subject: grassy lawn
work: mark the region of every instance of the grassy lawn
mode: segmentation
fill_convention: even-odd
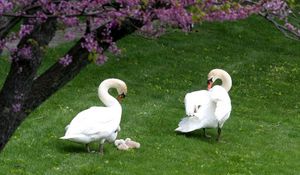
[[[276,30],[267,22],[259,18],[251,18],[243,21],[220,23],[205,23],[197,27],[197,31],[187,34],[179,32],[170,32],[156,40],[147,39],[136,36],[130,36],[119,42],[119,46],[123,48],[124,54],[120,58],[113,57],[103,66],[90,65],[73,80],[30,115],[17,130],[0,155],[0,174],[48,174],[79,174],[118,174],[122,175],[145,174],[283,174],[298,174],[300,170],[300,42],[289,40]],[[64,128],[78,112],[91,106],[102,105],[97,96],[97,89],[100,82],[105,79],[111,77],[120,78],[126,82],[128,87],[128,94],[123,103],[123,113],[119,138],[129,137],[141,143],[141,149],[124,152],[118,151],[113,145],[105,144],[105,155],[101,157],[96,153],[87,153],[83,145],[57,139],[64,135]],[[198,131],[185,135],[175,133],[174,130],[184,114],[183,96],[188,92],[206,88],[207,73],[214,68],[223,68],[231,74],[233,81],[233,87],[230,93],[233,108],[231,118],[224,124],[221,143],[215,141],[216,129],[207,130],[213,139],[206,139],[202,136],[202,132]],[[52,50],[48,60],[43,66],[43,70],[66,50],[66,45]],[[8,66],[8,62],[0,58],[0,86],[2,86]],[[98,144],[93,144],[92,148],[97,149]]]

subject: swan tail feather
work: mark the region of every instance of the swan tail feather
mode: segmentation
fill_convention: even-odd
[[[76,138],[79,138],[77,136],[73,135],[65,135],[65,136],[58,138],[64,140],[68,140]]]
[[[182,119],[178,125],[178,128],[175,129],[175,131],[183,132],[184,133],[194,131],[194,130],[202,128],[201,123],[199,118],[194,116],[195,117],[186,117]]]
[[[58,138],[64,140],[66,140],[70,138],[66,136],[65,136]]]

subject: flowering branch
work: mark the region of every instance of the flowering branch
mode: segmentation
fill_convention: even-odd
[[[252,0],[243,0],[246,2],[251,4],[260,5],[261,9],[258,14],[263,17],[270,22],[280,31],[288,38],[295,40],[300,40],[300,28],[294,25],[300,22],[299,21],[297,16],[285,1],[281,0],[272,0],[255,2]],[[291,22],[289,21],[294,21],[296,22]]]

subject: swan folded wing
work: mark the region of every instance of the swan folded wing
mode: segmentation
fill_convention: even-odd
[[[195,114],[198,110],[198,108],[209,103],[210,99],[210,97],[208,91],[204,90],[199,90],[201,91],[190,92],[192,93],[187,93],[184,100],[185,106],[186,115],[191,116]]]
[[[214,86],[210,92],[211,96],[210,94],[212,100],[215,104],[216,105],[214,113],[216,117],[216,118],[219,122],[227,119],[228,118],[231,111],[231,101],[229,96],[227,92],[223,87],[219,86]]]
[[[91,108],[84,110],[77,114],[71,122],[70,125],[77,123],[79,124],[92,122],[93,123],[106,123],[111,121],[114,120],[114,115],[117,115],[110,109],[106,107],[91,107]]]
[[[89,122],[87,123],[83,123],[80,125],[70,125],[70,126],[64,137],[67,139],[78,142],[87,143],[98,140],[112,137],[112,133],[113,135],[117,129],[115,127],[113,122],[103,123],[99,123],[95,122],[93,123]]]
[[[190,93],[187,93],[185,96],[184,101],[185,107],[185,111],[187,116],[193,115],[195,107],[195,100],[194,96]]]
[[[215,86],[208,91],[212,100],[217,100],[230,101],[230,98],[227,91],[222,87],[218,85]]]
[[[217,101],[216,106],[215,112],[214,113],[216,117],[216,119],[220,122],[224,120],[225,118],[225,120],[229,117],[228,113],[229,115],[231,111],[231,105],[223,101]]]
[[[96,134],[106,136],[115,131],[116,131],[119,125],[118,121],[114,120],[115,117],[113,112],[112,114],[109,109],[107,109],[104,107],[92,107],[79,113],[71,122],[68,128],[66,135],[75,135],[79,134],[88,135],[92,135]]]

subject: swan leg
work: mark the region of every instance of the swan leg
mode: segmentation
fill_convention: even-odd
[[[105,139],[101,139],[103,140],[100,140],[99,149],[99,154],[103,155],[104,153],[104,145]]]
[[[87,150],[87,152],[90,152],[90,149],[89,144],[85,144],[85,146]]]
[[[206,135],[206,130],[207,129],[203,128],[203,133],[205,138],[211,138],[211,136],[207,134]]]
[[[219,123],[218,125],[217,134],[218,132],[217,139],[215,140],[220,141],[221,129],[219,126]]]
[[[99,148],[99,154],[103,155],[104,153],[104,144],[102,143],[100,143]]]

